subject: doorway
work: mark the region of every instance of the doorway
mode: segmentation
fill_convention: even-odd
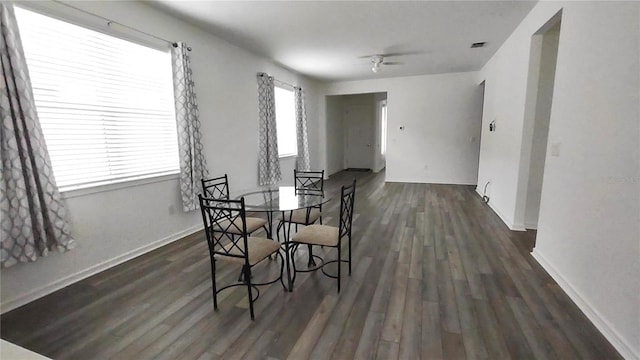
[[[382,120],[383,113],[380,104],[384,101],[384,114],[387,109],[386,105],[387,95],[385,91],[375,93],[364,93],[344,95],[326,95],[326,114],[327,118],[326,127],[326,173],[330,175],[346,169],[378,172],[385,168],[386,162],[384,155],[386,148],[386,126],[383,127]]]
[[[374,172],[378,172],[386,167],[386,158],[387,136],[387,102],[386,97],[378,101],[377,128],[379,132],[379,136],[376,136],[377,146],[376,160],[374,166]]]
[[[531,66],[529,75],[534,85],[529,89],[527,108],[527,115],[525,126],[530,144],[530,151],[527,170],[525,200],[523,216],[525,229],[537,229],[541,201],[545,164],[547,155],[557,156],[556,152],[552,151],[548,152],[548,139],[554,87],[561,23],[561,13],[555,16],[532,37]]]

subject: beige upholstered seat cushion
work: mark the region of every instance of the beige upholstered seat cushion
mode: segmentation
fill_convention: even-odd
[[[305,227],[292,236],[292,240],[296,242],[315,245],[330,246],[336,246],[338,243],[338,239],[339,233],[338,228],[332,226],[312,224]]]
[[[304,225],[313,223],[319,218],[321,214],[319,209],[313,207],[309,214],[309,222],[306,221],[307,211],[306,209],[300,209],[294,210],[291,216],[291,223]],[[286,211],[284,218],[284,221],[289,221],[289,215]],[[281,216],[279,219],[282,220]]]
[[[255,237],[248,237],[247,242],[249,248],[248,255],[250,265],[254,265],[280,249],[280,244],[273,240],[265,238]],[[243,257],[234,257],[217,254],[216,257],[221,260],[243,264],[245,262]],[[240,250],[230,242],[223,248],[231,253],[230,254],[243,256]],[[240,238],[237,243],[237,244],[240,249],[244,250],[244,241]]]
[[[267,220],[257,217],[246,217],[246,225],[247,233],[249,234],[255,231],[266,224]],[[236,218],[233,223],[238,226],[232,226],[228,228],[228,232],[233,234],[242,235],[242,223],[240,218]],[[220,221],[220,226],[216,226],[216,231],[225,231],[230,220]]]

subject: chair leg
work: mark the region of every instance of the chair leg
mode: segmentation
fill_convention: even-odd
[[[308,263],[308,267],[311,268],[311,267],[316,266],[316,264],[313,258],[312,245],[309,244],[308,247],[308,256],[309,254]]]
[[[295,253],[291,247],[290,243],[285,243],[285,258],[287,277],[287,288],[289,292],[293,292],[293,285],[295,278],[295,274],[296,274],[294,257]],[[292,275],[291,267],[293,267],[293,273]]]
[[[337,260],[338,270],[337,282],[338,288],[338,293],[340,292],[341,278],[341,246],[338,246],[338,262]]]
[[[282,227],[283,223],[281,222],[279,222],[276,229],[276,235],[278,243],[281,243],[280,238],[280,230]]]
[[[265,230],[266,236],[267,238],[272,239],[272,236],[269,229],[268,229],[266,225],[264,225],[261,227]],[[273,259],[272,255],[269,255],[268,258],[269,261],[272,261]]]
[[[254,313],[253,300],[252,295],[251,274],[251,270],[250,266],[244,264],[243,269],[245,274],[246,284],[247,284],[248,296],[250,311],[250,315],[252,320],[255,320]]]
[[[216,276],[215,278],[216,267],[215,260],[212,256],[211,260],[211,264],[212,284],[213,298],[214,310],[218,310],[217,297]]]
[[[281,259],[280,279],[280,281],[282,285],[285,292],[288,290],[286,284],[285,286],[284,277],[284,270],[285,260],[281,254],[279,253],[281,252],[277,252],[277,254]]]
[[[285,222],[282,222],[283,226],[283,232],[286,245],[285,244],[286,253],[286,257],[288,278],[288,282],[289,292],[293,292],[293,283],[295,276],[295,271],[292,279],[290,269],[290,262],[294,262],[293,252],[290,255],[290,243],[291,239],[290,235],[291,229],[291,218],[294,211],[289,211],[289,221]],[[285,219],[285,212],[282,212],[282,218]]]
[[[322,216],[320,216],[319,219],[319,224],[322,225],[323,225],[322,218]],[[324,249],[324,246],[321,246],[322,249]]]
[[[348,251],[349,249],[348,258],[348,262],[349,276],[351,276],[352,267],[352,263],[351,243],[351,237],[349,234],[348,241]]]
[[[245,277],[245,273],[244,266],[241,270],[237,281],[239,282],[243,282]]]
[[[291,268],[289,268],[289,264],[287,262],[287,272],[290,276],[289,277],[290,290],[288,291],[292,291],[293,285],[295,282],[296,277],[297,273],[295,258],[295,254],[299,244],[295,243],[291,248],[290,252],[291,264]]]

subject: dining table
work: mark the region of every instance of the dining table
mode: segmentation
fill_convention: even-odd
[[[324,194],[301,189],[297,189],[293,186],[267,186],[242,192],[236,199],[244,198],[246,212],[252,212],[265,213],[267,220],[267,237],[273,239],[273,224],[274,216],[280,215],[280,218],[285,220],[287,225],[283,227],[283,240],[280,245],[284,248],[287,274],[288,288],[290,292],[293,290],[293,279],[291,271],[292,267],[290,250],[291,220],[293,213],[296,210],[318,207],[330,201],[332,199]],[[280,234],[276,234],[278,238]]]

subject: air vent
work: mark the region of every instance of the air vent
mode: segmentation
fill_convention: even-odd
[[[480,48],[485,46],[486,42],[476,42],[471,45],[471,48]]]

